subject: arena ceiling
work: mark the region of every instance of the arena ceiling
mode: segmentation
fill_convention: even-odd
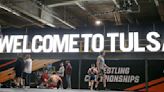
[[[48,26],[58,28],[75,29],[79,27],[93,26],[96,20],[101,20],[104,24],[108,23],[116,25],[131,24],[153,23],[163,22],[164,20],[164,0],[0,0],[0,25],[3,27],[14,27],[18,28],[27,27],[44,27]]]

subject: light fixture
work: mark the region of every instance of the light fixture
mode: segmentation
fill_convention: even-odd
[[[100,20],[96,20],[95,23],[96,26],[100,26],[102,23],[102,21]]]

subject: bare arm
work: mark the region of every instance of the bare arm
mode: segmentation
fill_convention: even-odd
[[[108,67],[105,63],[104,66],[105,68],[109,68],[109,65]]]

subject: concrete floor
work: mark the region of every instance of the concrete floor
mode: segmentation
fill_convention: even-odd
[[[27,88],[23,89],[19,89],[13,88],[15,89],[11,88],[6,89],[8,88],[0,88],[0,92],[132,92],[130,91],[95,91],[85,90],[71,89],[25,89]]]

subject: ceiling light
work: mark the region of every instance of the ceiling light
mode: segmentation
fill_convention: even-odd
[[[98,20],[96,20],[95,22],[95,26],[96,25],[98,26],[102,24],[102,21]]]

